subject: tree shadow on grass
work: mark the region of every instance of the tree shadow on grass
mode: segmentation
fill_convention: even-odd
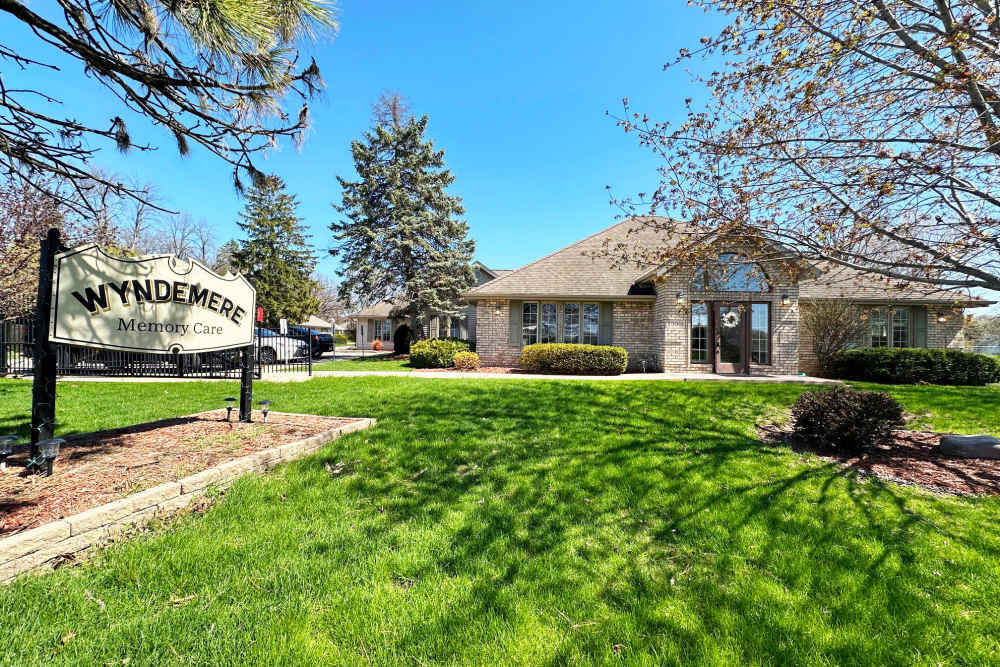
[[[112,582],[141,555],[149,571],[210,595],[222,577],[240,583],[240,576],[214,563],[221,542],[234,554],[255,541],[252,584],[231,594],[252,610],[263,590],[267,608],[299,599],[352,616],[355,631],[375,640],[360,660],[465,663],[506,662],[596,664],[618,659],[640,663],[902,663],[940,654],[940,638],[947,633],[952,661],[981,662],[997,568],[997,535],[979,534],[998,515],[997,504],[938,500],[919,492],[856,477],[835,465],[755,440],[754,419],[775,406],[789,405],[801,388],[772,386],[753,388],[681,383],[606,383],[358,379],[289,387],[282,396],[322,414],[376,416],[377,427],[341,439],[268,479],[239,484],[222,505],[188,529],[160,537],[153,548],[125,547],[124,567],[100,570]],[[249,613],[240,632],[274,633]],[[983,612],[956,626],[953,618],[964,607]],[[346,462],[352,472],[334,476],[323,464]],[[384,604],[372,591],[390,591],[399,608]],[[961,581],[978,571],[977,589]],[[327,618],[302,612],[306,623]],[[342,634],[337,648],[351,650]],[[335,632],[318,624],[317,634]]]
[[[408,421],[404,442],[376,429],[370,435],[369,455],[391,459],[389,464],[350,480],[353,494],[378,499],[390,525],[419,520],[439,522],[463,508],[464,521],[454,529],[447,552],[408,575],[419,581],[442,575],[472,577],[473,583],[452,611],[437,610],[394,642],[399,650],[419,652],[428,640],[480,618],[509,619],[518,615],[507,588],[522,592],[525,599],[557,600],[580,616],[605,618],[594,631],[567,628],[565,645],[554,652],[553,664],[578,654],[608,660],[616,629],[639,643],[633,650],[659,650],[681,657],[686,646],[707,660],[714,654],[710,639],[727,627],[731,656],[746,660],[798,661],[818,653],[850,663],[868,656],[905,654],[910,645],[851,644],[820,638],[841,625],[853,632],[855,616],[878,627],[893,627],[898,640],[923,645],[920,629],[950,623],[949,612],[912,592],[927,579],[913,567],[931,552],[929,540],[943,538],[962,545],[962,558],[997,558],[997,544],[935,522],[922,499],[893,485],[860,479],[836,465],[799,457],[786,448],[767,446],[747,434],[753,426],[735,416],[724,392],[695,390],[676,396],[660,396],[667,405],[648,410],[649,391],[608,392],[567,383],[540,398],[494,392],[443,403],[425,403]],[[656,609],[670,602],[688,610],[683,623]],[[488,579],[474,564],[494,559],[501,571]],[[344,455],[342,446],[325,456],[327,462]],[[758,404],[750,401],[734,411],[751,411]],[[677,586],[677,577],[691,581],[687,588]],[[504,421],[499,439],[496,420]]]

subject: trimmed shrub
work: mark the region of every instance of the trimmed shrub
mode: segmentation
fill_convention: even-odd
[[[342,346],[347,345],[348,339],[346,335],[342,334],[335,334],[333,337],[334,344]]]
[[[834,356],[831,370],[837,378],[892,384],[909,384],[922,383],[952,385],[971,385],[978,386],[1000,381],[1000,361],[993,357],[950,349],[900,348],[863,348],[842,352]]]
[[[410,350],[410,364],[416,368],[448,368],[453,366],[455,353],[469,350],[467,342],[448,339],[435,338],[422,340],[412,344]]]
[[[627,351],[621,347],[578,344],[545,343],[526,346],[521,352],[520,365],[524,369],[540,373],[576,375],[618,375],[625,372],[628,361]]]
[[[481,366],[481,362],[479,356],[475,352],[467,351],[456,352],[453,358],[453,363],[454,367],[463,370],[478,370]]]
[[[856,454],[870,448],[890,442],[893,430],[903,425],[903,408],[896,400],[884,392],[863,391],[845,387],[838,387],[832,390],[807,391],[801,394],[793,405],[791,412],[794,421],[793,434],[796,439],[817,449],[852,454]]]
[[[476,350],[476,346],[475,341],[465,339],[450,337],[443,337],[439,339],[442,340],[459,343],[466,345],[468,350],[475,352]]]

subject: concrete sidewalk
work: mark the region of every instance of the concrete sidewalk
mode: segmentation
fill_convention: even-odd
[[[790,382],[815,385],[838,385],[844,383],[838,380],[796,375],[726,375],[695,373],[635,373],[612,376],[590,376],[513,373],[485,373],[454,371],[414,371],[410,372],[398,371],[314,371],[314,377],[376,377],[380,376],[431,379],[485,379],[603,381],[712,381],[735,382],[784,383]]]
[[[528,380],[583,381],[701,381],[779,383],[796,383],[812,385],[841,385],[843,381],[808,376],[786,375],[726,375],[695,373],[637,373],[609,376],[552,375],[519,373],[484,373],[453,371],[317,371],[310,377],[307,373],[295,372],[282,372],[268,373],[254,382],[274,382],[283,383],[308,381],[314,377],[394,377],[427,379]],[[59,376],[58,382],[122,382],[145,383],[221,382],[239,382],[238,378],[157,377]]]

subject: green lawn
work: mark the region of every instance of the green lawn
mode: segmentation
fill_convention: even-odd
[[[761,444],[754,438],[754,418],[786,408],[803,387],[778,384],[457,380],[319,378],[305,383],[257,384],[256,395],[274,400],[274,409],[379,418],[376,428],[340,439],[316,455],[235,484],[212,510],[110,548],[88,565],[25,578],[0,589],[0,664],[163,665],[478,664],[996,664],[1000,659],[1000,500],[951,498],[855,477],[815,457]],[[94,384],[61,382],[59,419],[65,432],[90,430],[216,407],[234,389],[227,384]],[[893,388],[928,427],[1000,433],[1000,389]],[[0,422],[8,428],[24,423],[30,402],[28,383],[0,382]],[[350,473],[332,479],[322,463],[347,461]]]
[[[414,370],[407,360],[394,360],[387,358],[391,355],[383,355],[336,361],[327,361],[313,364],[313,369],[323,371],[402,371],[406,372]]]

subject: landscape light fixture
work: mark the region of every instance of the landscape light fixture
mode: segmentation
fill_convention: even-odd
[[[234,409],[237,399],[234,397],[227,397],[223,400],[227,403],[226,411],[227,409],[226,417],[226,421],[229,422],[231,421],[231,414]]]
[[[272,401],[264,399],[258,402],[263,415],[263,420],[266,424],[268,414]]]
[[[51,476],[53,471],[53,461],[58,455],[60,447],[66,440],[59,438],[53,438],[38,442],[39,455],[28,463],[29,469],[33,468],[40,471],[43,476]]]
[[[7,435],[3,436],[0,436],[0,470],[6,469],[6,458],[13,453],[14,444],[19,440],[19,437],[15,435]]]
[[[937,315],[937,322],[940,323],[945,323],[947,320],[947,316],[942,312],[938,312]]]

